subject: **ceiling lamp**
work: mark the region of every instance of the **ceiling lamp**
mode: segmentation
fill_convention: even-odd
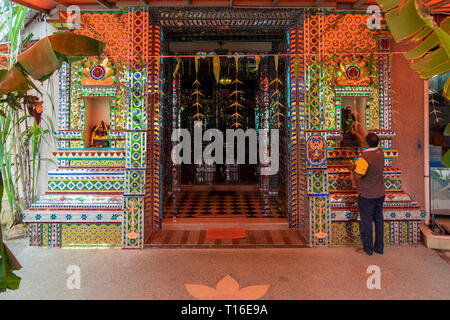
[[[226,86],[231,84],[232,82],[232,80],[227,77],[228,78],[221,78],[219,81],[219,82],[221,85],[225,85]]]

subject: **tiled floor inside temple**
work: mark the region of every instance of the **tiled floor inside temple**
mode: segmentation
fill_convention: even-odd
[[[168,204],[164,213],[164,218],[184,218],[207,217],[222,217],[227,216],[236,217],[259,218],[282,218],[283,215],[279,208],[278,197],[270,197],[264,198],[258,191],[248,190],[243,191],[225,190],[183,190],[174,198],[169,199]]]

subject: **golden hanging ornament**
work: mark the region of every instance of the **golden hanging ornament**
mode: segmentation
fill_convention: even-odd
[[[205,116],[204,115],[200,113],[200,108],[203,108],[199,101],[199,96],[204,96],[199,89],[200,83],[198,80],[198,74],[199,58],[200,57],[196,56],[194,62],[195,60],[195,66],[196,78],[193,84],[194,87],[195,85],[195,89],[194,92],[190,95],[195,95],[196,97],[196,102],[192,105],[197,108],[196,109],[196,114],[192,117],[197,120],[201,120],[201,118]]]
[[[213,59],[213,70],[215,78],[217,83],[219,83],[220,77],[220,57],[218,56],[214,56]]]
[[[238,57],[239,56],[235,55],[235,59],[236,73],[235,80],[231,83],[236,85],[235,86],[235,90],[228,96],[230,97],[234,95],[235,97],[235,102],[226,108],[229,108],[234,107],[235,109],[235,113],[229,116],[233,118],[234,118],[234,123],[230,126],[232,127],[236,127],[236,128],[244,126],[239,122],[239,118],[243,118],[241,114],[239,112],[238,108],[243,108],[244,106],[238,102],[238,98],[239,94],[243,94],[244,92],[240,90],[238,90],[238,83],[243,84],[243,82],[238,79],[239,65]]]
[[[255,55],[255,61],[256,65],[254,70],[255,72],[258,71],[261,58],[259,55]]]
[[[277,118],[277,126],[278,128],[282,126],[283,126],[283,124],[280,120],[280,116],[285,117],[286,116],[282,113],[280,108],[284,109],[285,108],[283,104],[279,101],[281,94],[279,87],[280,84],[283,85],[282,81],[279,78],[278,74],[279,56],[275,54],[274,58],[276,74],[276,77],[269,83],[269,87],[270,86],[274,84],[276,85],[275,90],[272,94],[271,97],[275,97],[275,102],[270,107],[274,107],[276,112],[272,117]]]
[[[177,64],[173,73],[173,77],[175,78],[179,71],[181,65],[181,61],[182,62],[180,57],[178,55],[176,58]]]

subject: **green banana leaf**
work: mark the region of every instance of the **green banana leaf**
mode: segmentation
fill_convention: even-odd
[[[5,70],[0,70],[0,94],[6,94],[15,91],[21,92],[25,92],[33,88],[33,85],[29,79],[14,65],[9,71]]]
[[[449,122],[446,126],[445,131],[444,129],[444,134],[442,135],[446,136],[450,136],[450,124]]]
[[[105,43],[85,36],[79,35],[69,32],[62,32],[44,38],[40,40],[27,50],[19,55],[15,64],[0,80],[0,94],[7,94],[14,91],[26,91],[31,88],[35,88],[28,76],[36,80],[43,81],[47,79],[58,69],[59,69],[64,61],[72,62],[86,56],[99,56],[105,47]]]
[[[0,293],[8,289],[13,290],[17,290],[20,284],[21,278],[14,274],[11,270],[17,270],[21,269],[21,265],[10,251],[3,242],[1,226],[0,222]],[[3,194],[4,190],[3,179],[0,171],[0,213],[1,211]]]
[[[448,150],[444,155],[441,160],[441,162],[445,167],[450,168],[450,150]]]
[[[381,6],[383,10],[388,11],[385,15],[386,22],[393,37],[396,42],[400,42],[408,40],[411,42],[421,42],[416,47],[405,54],[406,58],[411,61],[411,68],[417,72],[421,78],[428,79],[436,75],[444,73],[450,70],[450,16],[442,21],[440,26],[437,26],[432,17],[429,8],[420,0],[408,0],[399,8],[401,0],[377,0],[377,3]],[[450,98],[450,82],[448,78],[443,93],[447,98]]]
[[[29,49],[24,52],[17,57],[17,61],[16,65],[27,75],[31,76],[33,79],[42,81],[42,79],[53,73],[53,71],[58,69],[61,65],[63,61],[64,57],[59,55],[53,50],[52,46],[48,37],[47,37],[40,40],[36,43]]]

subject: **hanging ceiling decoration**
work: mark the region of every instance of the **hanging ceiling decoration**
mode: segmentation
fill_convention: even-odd
[[[238,90],[238,86],[239,84],[243,84],[243,82],[238,79],[239,69],[239,59],[237,55],[235,55],[236,77],[232,84],[235,84],[235,90],[228,96],[230,97],[234,95],[235,97],[235,102],[226,108],[229,108],[234,107],[235,109],[235,113],[229,116],[234,119],[234,123],[230,126],[238,128],[239,126],[242,127],[242,125],[239,121],[239,118],[243,118],[241,114],[238,112],[239,108],[243,108],[244,106],[238,102],[238,100],[239,94],[243,94],[245,92]]]
[[[195,85],[195,89],[194,92],[190,95],[195,95],[196,102],[192,105],[196,107],[196,114],[192,117],[198,121],[202,121],[201,120],[204,116],[204,115],[200,113],[200,108],[203,108],[199,101],[199,96],[205,97],[204,96],[199,89],[200,83],[198,79],[199,57],[197,55],[194,59],[195,63],[195,70],[196,78],[193,84],[194,87]]]
[[[283,122],[280,120],[280,117],[285,117],[285,115],[281,112],[280,111],[285,108],[283,104],[281,104],[280,99],[281,94],[279,90],[279,85],[283,85],[282,81],[279,79],[278,70],[278,65],[279,57],[280,56],[276,55],[274,57],[275,63],[276,77],[269,83],[269,87],[273,85],[275,85],[275,91],[271,94],[272,99],[275,95],[275,100],[272,104],[271,107],[275,109],[276,112],[272,116],[277,119],[277,126],[279,129],[279,127],[283,126]]]
[[[215,56],[214,58],[213,56],[213,69],[215,78],[217,83],[219,83],[220,79],[220,58],[219,56]]]

